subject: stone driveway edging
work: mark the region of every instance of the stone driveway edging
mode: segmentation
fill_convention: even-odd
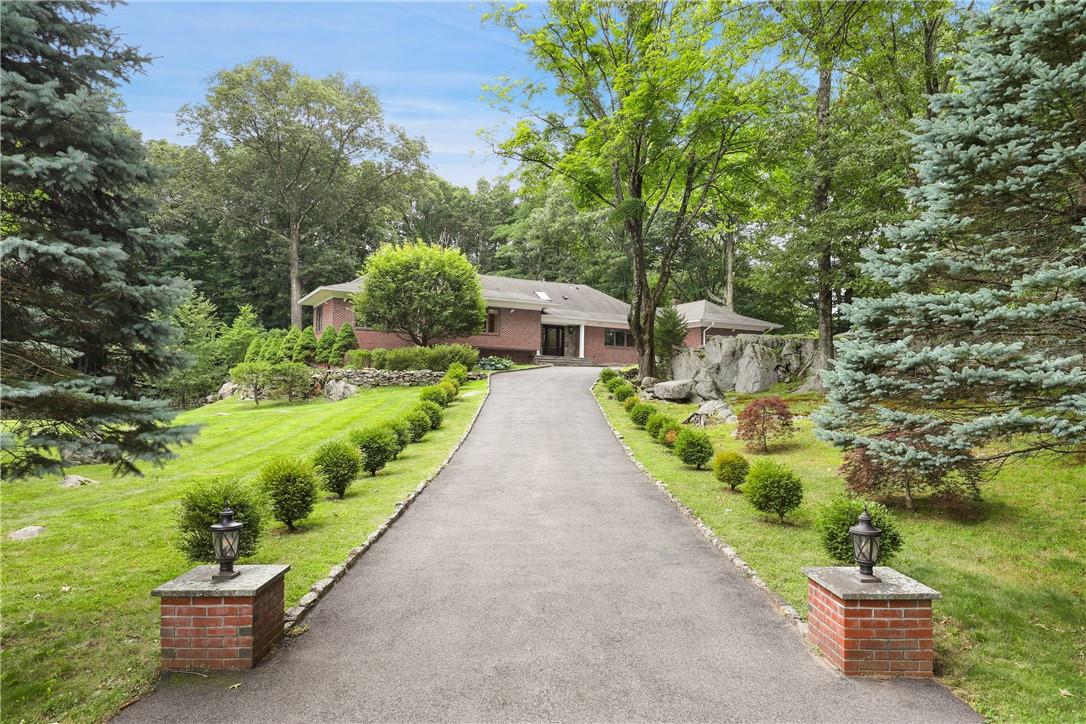
[[[595,401],[608,426],[634,465],[667,496],[672,505],[686,517],[702,535],[762,592],[780,615],[788,621],[804,642],[806,642],[807,625],[797,611],[778,594],[770,588],[751,566],[744,561],[732,547],[723,540],[688,507],[675,496],[664,482],[657,478],[638,460],[630,447],[626,444],[623,436],[612,424],[598,397],[594,394],[595,380],[589,388],[589,393]]]
[[[317,604],[354,565],[361,557],[392,525],[448,464],[460,448],[474,426],[490,394],[489,375],[485,394],[470,423],[443,462],[428,476],[403,500],[397,503],[393,512],[361,545],[351,549],[343,563],[332,566],[326,576],[312,585],[309,591],[299,601],[297,605],[284,612],[284,632],[289,633],[293,627],[298,626]],[[496,370],[493,374],[525,370]]]

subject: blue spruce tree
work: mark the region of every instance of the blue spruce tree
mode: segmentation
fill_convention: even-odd
[[[936,118],[923,124],[915,139],[921,185],[908,195],[917,217],[889,231],[889,248],[868,256],[865,271],[894,291],[888,297],[860,299],[846,311],[853,327],[849,339],[840,343],[836,367],[824,374],[830,401],[815,417],[818,436],[844,448],[856,449],[889,478],[911,486],[970,483],[1011,457],[1044,452],[1082,454],[1086,449],[1086,29],[1086,1],[1036,2],[1022,0],[1001,4],[982,17],[958,67],[958,90],[935,98]]]
[[[2,470],[5,477],[28,476],[60,469],[66,460],[92,460],[111,463],[121,472],[134,472],[137,460],[156,461],[169,456],[169,447],[191,436],[191,430],[167,425],[172,415],[163,402],[143,398],[146,384],[167,374],[176,362],[169,350],[175,334],[169,322],[170,311],[186,297],[188,286],[157,271],[178,240],[153,235],[145,229],[148,207],[140,191],[155,181],[138,138],[112,110],[113,88],[143,66],[148,59],[93,22],[100,6],[87,2],[7,2],[0,5],[0,67],[2,71],[2,165],[3,171],[2,256],[3,378],[0,407],[4,418]]]

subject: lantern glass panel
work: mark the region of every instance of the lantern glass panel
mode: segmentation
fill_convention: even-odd
[[[869,541],[868,559],[874,564],[878,561],[880,546],[880,540],[878,536],[873,536]]]
[[[222,557],[233,560],[237,558],[240,536],[240,530],[232,530],[223,532]]]
[[[217,560],[223,559],[224,557],[225,535],[223,531],[213,530],[213,544],[215,555]]]

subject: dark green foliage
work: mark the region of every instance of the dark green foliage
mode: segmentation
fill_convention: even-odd
[[[291,361],[298,363],[313,364],[315,361],[318,342],[312,326],[307,326],[301,333],[294,348]]]
[[[464,336],[484,331],[486,308],[477,274],[473,266],[459,250],[425,243],[409,243],[397,246],[387,245],[381,247],[366,260],[362,290],[353,298],[353,307],[360,322],[379,330],[399,333],[423,348],[436,339]]]
[[[259,496],[249,485],[235,480],[221,478],[196,484],[182,494],[178,514],[177,524],[179,536],[176,542],[179,549],[190,561],[198,563],[210,563],[216,560],[212,542],[211,525],[220,521],[220,511],[227,507],[234,511],[234,519],[246,524],[240,533],[239,556],[243,558],[254,554],[258,546],[262,531],[262,502]]]
[[[289,327],[279,349],[277,359],[271,361],[276,362],[292,362],[298,344],[302,337],[302,331],[296,327]]]
[[[657,439],[661,425],[668,419],[669,419],[667,415],[658,411],[654,411],[649,416],[645,424],[645,430],[652,438]]]
[[[289,400],[300,399],[305,399],[312,384],[312,374],[310,368],[305,364],[294,362],[282,362],[270,366],[269,386],[275,396],[284,397]]]
[[[713,456],[713,447],[707,433],[699,429],[683,427],[678,434],[674,446],[676,456],[686,465],[699,469],[706,465]]]
[[[606,367],[601,370],[598,378],[601,382],[605,384],[618,376],[617,372],[612,368]]]
[[[655,409],[651,404],[638,402],[629,412],[631,421],[640,428],[645,428],[650,416],[655,413]]]
[[[613,393],[627,381],[616,373],[604,383],[609,392]]]
[[[112,110],[115,88],[143,68],[149,59],[112,31],[93,22],[105,7],[89,3],[0,3],[0,63],[3,73],[0,125],[3,175],[0,257],[3,376],[0,410],[4,419],[2,473],[5,480],[59,471],[65,458],[77,456],[111,464],[118,473],[137,472],[137,461],[159,462],[171,457],[170,448],[192,438],[194,428],[169,425],[172,415],[165,402],[146,397],[145,385],[170,373],[181,359],[171,349],[177,334],[170,325],[170,313],[188,296],[189,284],[163,271],[162,261],[173,254],[182,240],[148,232],[149,203],[143,191],[157,180],[138,138]]]
[[[404,450],[410,441],[410,433],[409,429],[400,430],[396,425],[396,421],[391,420],[387,420],[379,425],[394,433],[392,439],[394,443],[392,459],[397,458],[400,452]]]
[[[377,369],[383,369],[384,367],[385,360],[388,350],[381,348],[376,348],[371,351],[372,366]]]
[[[369,368],[373,366],[373,357],[370,350],[357,349],[346,352],[344,363],[345,366],[352,369],[358,369]]]
[[[344,357],[348,351],[357,348],[357,339],[353,327],[349,322],[345,322],[340,328],[333,344],[327,358],[328,363],[334,366],[338,366],[342,364]]]
[[[437,429],[441,426],[442,420],[442,414],[441,407],[432,401],[422,400],[416,408],[426,414],[430,420],[431,424],[431,429]]]
[[[660,443],[669,448],[673,448],[679,434],[684,428],[678,421],[669,417],[661,422],[658,431],[656,438]]]
[[[398,452],[399,442],[396,433],[386,426],[378,425],[352,431],[349,436],[350,442],[357,447],[362,456],[362,468],[374,476],[392,460]]]
[[[223,328],[217,342],[218,357],[224,373],[231,366],[242,361],[248,361],[248,350],[252,342],[263,334],[263,328],[252,306],[248,304],[239,305],[236,315],[230,324]]]
[[[837,561],[843,564],[854,564],[854,553],[852,541],[848,531],[850,527],[857,524],[859,515],[866,508],[872,519],[872,525],[881,530],[879,563],[885,565],[903,547],[903,539],[896,525],[896,520],[887,508],[880,503],[845,497],[838,497],[820,509],[815,522],[815,528],[824,550]]]
[[[751,465],[744,484],[744,493],[753,507],[760,512],[777,515],[782,523],[786,514],[799,507],[803,498],[803,490],[802,483],[798,475],[786,466],[769,459],[761,459]]]
[[[468,367],[464,364],[460,362],[452,362],[447,369],[446,376],[452,378],[460,386],[467,382],[468,378]]]
[[[640,401],[640,397],[636,395],[628,396],[622,403],[624,410],[628,413],[632,412],[634,408]]]
[[[511,369],[516,365],[513,361],[504,357],[490,356],[479,359],[476,365],[477,369],[490,371],[499,370],[506,370]]]
[[[386,423],[390,429],[394,431],[399,441],[400,452],[411,443],[413,434],[411,426],[405,418],[399,418]]]
[[[337,339],[338,333],[334,327],[330,326],[324,329],[317,339],[317,344],[313,355],[315,363],[322,364],[327,364],[330,353]]]
[[[476,364],[479,351],[465,344],[444,344],[427,347],[402,347],[384,350],[380,356],[374,354],[374,366],[381,369],[398,370],[427,369],[435,371],[445,371],[453,364],[458,363],[465,368],[465,372]]]
[[[674,306],[667,306],[658,310],[654,329],[655,345],[658,365],[661,371],[669,377],[671,373],[671,358],[674,348],[683,346],[688,330],[687,324]]]
[[[449,405],[449,398],[445,390],[438,386],[429,386],[424,388],[420,391],[419,400],[428,401],[443,407]]]
[[[312,511],[317,499],[317,477],[312,465],[307,461],[291,458],[279,458],[268,463],[260,472],[260,483],[271,504],[273,517],[286,525],[289,531],[296,531],[295,523],[307,517]]]
[[[410,427],[412,442],[417,442],[422,440],[427,432],[432,429],[431,417],[424,411],[420,409],[416,409],[407,413],[405,419]]]
[[[341,498],[345,496],[346,491],[361,469],[362,459],[358,449],[353,445],[341,440],[332,440],[320,446],[314,454],[313,462],[322,484],[325,489]]]
[[[624,380],[624,384],[616,386],[613,394],[616,400],[623,401],[636,394],[637,390],[632,384]]]
[[[715,478],[723,484],[734,490],[744,482],[749,470],[749,463],[741,454],[730,452],[719,452],[714,456],[712,468]]]

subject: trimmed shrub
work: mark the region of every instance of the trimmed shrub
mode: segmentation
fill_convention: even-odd
[[[903,546],[903,539],[897,528],[895,519],[888,509],[880,503],[841,496],[835,499],[820,509],[815,522],[815,529],[824,550],[839,563],[848,564],[854,563],[854,551],[848,529],[857,523],[858,517],[866,507],[872,519],[872,525],[882,530],[879,563],[889,561]]]
[[[627,383],[627,381],[620,377],[616,375],[606,382],[605,385],[609,392],[613,394],[617,389]]]
[[[262,532],[263,507],[259,496],[250,485],[227,478],[220,478],[199,483],[188,489],[182,494],[177,519],[179,536],[176,542],[177,547],[190,561],[200,563],[214,562],[216,559],[209,526],[219,521],[219,514],[226,506],[234,510],[234,519],[246,524],[240,533],[239,557],[251,556],[257,549]]]
[[[480,358],[476,365],[477,369],[490,371],[499,370],[505,370],[512,369],[516,364],[508,358],[493,356]]]
[[[461,386],[461,383],[455,378],[450,376],[446,372],[446,375],[442,377],[438,384],[441,385],[446,384],[450,385],[453,389],[455,394],[458,394]]]
[[[631,395],[624,400],[622,404],[625,411],[629,414],[634,408],[640,401],[639,396]]]
[[[336,341],[338,334],[334,326],[329,326],[324,329],[317,339],[317,345],[314,354],[314,361],[317,363],[327,363],[329,355]]]
[[[410,427],[405,421],[397,419],[398,420],[389,420],[382,424],[394,433],[397,442],[395,454],[393,456],[394,459],[404,450],[411,441],[411,431]]]
[[[317,500],[317,480],[315,471],[309,462],[293,458],[279,458],[268,463],[260,472],[261,485],[271,504],[273,514],[276,519],[285,524],[289,531],[296,531],[295,522],[302,520],[310,514]]]
[[[636,394],[636,388],[628,382],[623,381],[626,383],[617,387],[613,394],[614,394],[615,399],[621,402]]]
[[[446,404],[449,404],[455,400],[458,394],[458,388],[454,381],[444,379],[438,383],[437,387],[443,391],[446,397]]]
[[[468,373],[469,371],[466,365],[461,362],[454,362],[447,367],[446,376],[454,380],[458,386],[465,384],[468,380]]]
[[[669,417],[660,424],[658,431],[657,440],[667,447],[672,448],[676,442],[679,432],[683,429],[681,424],[673,418]]]
[[[334,493],[340,498],[344,498],[346,491],[361,470],[362,458],[356,447],[342,440],[332,440],[319,447],[314,454],[313,463],[323,487],[330,492]]]
[[[315,356],[318,345],[318,341],[312,326],[307,326],[301,333],[293,350],[291,361],[298,363],[311,364],[315,361]]]
[[[262,333],[255,336],[250,342],[243,360],[245,362],[250,362],[259,361],[261,357],[262,349],[264,345],[266,335]]]
[[[782,523],[786,514],[799,507],[803,497],[802,483],[798,475],[786,466],[771,460],[763,459],[755,462],[750,468],[744,484],[744,492],[748,500],[756,510],[767,514],[772,513],[777,515]]]
[[[289,400],[300,399],[305,399],[312,385],[312,372],[307,365],[296,362],[281,362],[270,366],[269,385],[277,396],[285,397]]]
[[[375,356],[374,366],[382,369],[399,370],[427,369],[437,371],[444,371],[454,364],[462,365],[465,372],[475,366],[478,360],[478,350],[463,344],[446,344],[426,347],[402,347],[385,350],[379,359]]]
[[[664,421],[668,419],[667,415],[659,411],[654,410],[649,416],[645,424],[645,430],[653,439],[657,439],[659,434],[659,430]]]
[[[257,362],[244,362],[234,366],[228,371],[232,381],[244,390],[248,391],[252,395],[255,404],[259,406],[259,401],[267,396],[271,375],[272,365],[266,362],[261,361]]]
[[[431,425],[431,429],[437,429],[441,426],[442,420],[442,411],[439,405],[431,401],[424,400],[419,403],[417,408],[426,414],[430,420]]]
[[[743,483],[749,470],[749,463],[743,456],[737,453],[728,451],[729,452],[718,452],[714,457],[712,467],[714,475],[718,481],[728,486],[733,491]]]
[[[282,341],[275,359],[269,360],[273,363],[291,362],[293,357],[294,351],[301,336],[302,332],[298,327],[291,326],[287,331]]]
[[[757,399],[745,407],[738,415],[737,438],[746,441],[748,450],[766,452],[770,441],[774,439],[783,439],[791,436],[795,430],[792,419],[792,415],[786,403],[779,396],[772,396]]]
[[[655,408],[648,403],[638,402],[630,411],[630,419],[636,425],[641,428],[645,428],[649,417],[655,412]]]
[[[708,434],[699,429],[684,427],[678,433],[674,445],[676,455],[685,465],[700,469],[708,463],[713,455],[713,447]]]
[[[419,394],[419,399],[423,401],[428,401],[443,407],[448,405],[449,401],[449,396],[445,390],[435,385],[422,388]]]
[[[382,348],[374,348],[376,349],[370,350],[372,367],[379,369],[384,369],[386,355],[388,351]]]
[[[422,440],[427,432],[432,428],[431,418],[427,413],[420,409],[416,409],[407,413],[404,419],[408,424],[410,428],[412,442],[418,442]]]
[[[336,333],[336,337],[328,352],[327,362],[331,365],[338,365],[342,363],[347,352],[350,350],[357,348],[357,338],[354,331],[353,326],[350,322],[344,322]]]
[[[605,384],[619,375],[613,368],[606,367],[601,370],[599,377],[599,381]]]
[[[373,366],[372,355],[371,350],[355,349],[346,352],[344,365],[349,368],[358,369],[369,368]]]
[[[349,435],[350,442],[357,447],[362,457],[362,468],[374,476],[392,460],[398,452],[399,441],[395,432],[383,425],[377,425],[367,428],[353,430]]]

